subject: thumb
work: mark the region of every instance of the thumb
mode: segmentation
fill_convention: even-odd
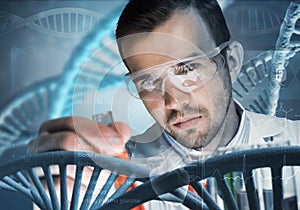
[[[126,142],[130,139],[131,135],[131,131],[130,129],[125,123],[121,122],[114,122],[108,125],[108,126],[112,128],[119,134],[120,138],[121,139],[123,144],[125,145]]]

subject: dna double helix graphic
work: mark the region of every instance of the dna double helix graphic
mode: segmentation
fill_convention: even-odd
[[[37,132],[40,123],[48,119],[64,116],[72,114],[72,107],[82,100],[87,92],[92,89],[106,88],[119,85],[123,80],[123,75],[125,72],[125,66],[119,65],[121,62],[114,39],[114,31],[118,16],[122,8],[120,7],[104,18],[102,18],[92,31],[85,36],[81,43],[77,46],[68,62],[64,68],[63,74],[58,77],[52,78],[35,85],[19,94],[6,106],[1,110],[0,121],[0,153],[13,144],[20,144],[24,143]],[[241,73],[233,85],[233,93],[237,100],[240,101],[245,108],[259,113],[274,114],[274,110],[277,106],[278,95],[280,84],[276,78],[276,70],[281,69],[277,66],[284,66],[288,64],[288,60],[299,51],[299,42],[295,41],[292,34],[299,34],[299,29],[296,27],[300,9],[299,4],[292,3],[288,9],[279,36],[277,46],[275,51],[267,51],[248,62],[242,68]],[[3,33],[16,24],[7,23]],[[30,23],[37,24],[33,19]],[[41,25],[43,21],[39,19]],[[112,70],[112,66],[117,67]]]
[[[280,86],[280,82],[284,80],[284,74],[286,74],[285,68],[288,64],[290,59],[295,56],[300,49],[300,41],[294,37],[300,34],[299,26],[297,26],[297,22],[300,18],[300,4],[292,2],[287,9],[285,17],[280,30],[279,36],[277,40],[275,51],[268,51],[261,54],[243,65],[241,72],[239,76],[233,85],[233,93],[238,100],[244,105],[246,109],[256,112],[274,115],[276,111],[279,96]]]
[[[12,99],[0,112],[0,154],[8,147],[22,145],[35,136],[41,123],[46,120],[61,116],[70,115],[72,112],[72,104],[81,100],[85,93],[90,89],[94,89],[98,87],[99,83],[107,73],[107,68],[116,60],[120,63],[120,59],[116,47],[111,47],[114,45],[106,45],[113,40],[114,34],[114,27],[116,23],[116,18],[122,9],[119,7],[108,17],[100,19],[98,23],[92,27],[95,28],[89,32],[77,47],[73,53],[69,62],[65,65],[62,75],[39,82],[21,92]],[[7,33],[25,24],[7,21],[6,27],[2,27],[2,34]],[[57,35],[61,35],[71,37],[71,34],[80,35],[84,32],[78,31],[76,33],[70,32],[60,32],[54,31],[50,33]],[[32,24],[37,23],[37,18],[41,23],[43,18],[38,18],[38,14],[22,22]],[[120,81],[120,72],[116,75],[112,73],[110,78],[116,81]],[[101,53],[95,53],[94,50],[102,49]],[[81,82],[77,82],[79,75]],[[71,17],[71,9],[68,17]],[[76,83],[76,91],[73,90]],[[39,30],[50,30],[45,28]],[[88,27],[84,28],[87,32]],[[79,9],[78,11],[87,11]],[[109,83],[110,86],[115,83]],[[68,24],[64,26],[70,27]],[[48,18],[54,13],[51,13]],[[58,12],[60,10],[53,10]],[[91,22],[89,26],[93,25]]]
[[[276,49],[274,53],[274,58],[272,61],[272,70],[275,74],[276,85],[274,89],[273,95],[273,104],[275,104],[270,111],[273,115],[276,111],[277,104],[279,96],[280,83],[285,81],[287,73],[286,68],[289,63],[289,60],[296,55],[296,53],[300,51],[300,41],[299,37],[300,33],[300,26],[296,23],[300,18],[300,3],[291,3],[287,10],[285,18],[281,26],[280,31],[280,35],[277,41],[276,45]]]
[[[50,36],[68,38],[72,38],[81,37],[85,35],[88,31],[92,30],[97,23],[104,16],[94,11],[81,8],[66,7],[64,8],[60,8],[52,9],[38,13],[29,17],[24,18],[8,13],[0,11],[0,37],[7,35],[12,32],[22,27],[27,26],[42,33],[44,33]]]
[[[239,35],[256,36],[264,35],[276,32],[280,26],[284,17],[281,13],[271,8],[265,7],[254,6],[250,6],[243,4],[239,5],[237,2],[237,5],[230,7],[226,11],[225,15],[231,22],[230,26],[234,27],[232,30]]]

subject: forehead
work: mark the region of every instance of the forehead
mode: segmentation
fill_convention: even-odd
[[[119,40],[122,56],[129,68],[134,71],[151,67],[157,65],[176,59],[180,59],[194,55],[204,54],[215,47],[215,44],[205,23],[195,10],[188,10],[177,12],[166,22],[151,32],[134,34],[123,38]]]

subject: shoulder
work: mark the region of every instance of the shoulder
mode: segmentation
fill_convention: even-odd
[[[245,111],[246,116],[249,120],[250,126],[251,131],[256,133],[260,135],[262,137],[269,137],[271,136],[276,138],[281,141],[289,141],[293,144],[299,144],[300,142],[300,120],[290,120],[286,118],[281,118],[273,116],[255,113],[253,112]]]
[[[287,118],[282,118],[274,116],[257,113],[252,112],[248,111],[245,111],[247,117],[253,125],[260,126],[264,128],[268,128],[273,129],[271,130],[277,129],[281,130],[287,128],[292,128],[299,127],[300,125],[300,120],[291,120]]]

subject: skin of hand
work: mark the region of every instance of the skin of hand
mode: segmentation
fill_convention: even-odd
[[[121,122],[114,122],[106,126],[89,119],[82,117],[65,117],[44,122],[40,128],[38,136],[29,142],[27,146],[28,153],[33,154],[51,151],[61,150],[70,151],[77,151],[92,152],[110,156],[118,157],[124,150],[125,143],[131,136],[130,128],[125,124]],[[89,167],[85,167],[81,184],[80,193],[80,200],[82,200],[82,195],[85,194],[93,169]],[[76,167],[71,165],[67,166],[67,183],[69,195],[72,195]],[[50,166],[57,195],[60,197],[60,184],[59,171],[56,166]],[[107,178],[110,173],[111,172],[103,170],[101,173],[100,183],[97,182],[97,188],[101,189]],[[36,171],[46,191],[48,188],[42,171],[37,169]],[[70,207],[71,197],[68,197],[69,208]],[[36,205],[33,209],[39,209]]]
[[[107,126],[83,117],[65,117],[44,122],[40,128],[38,136],[29,142],[27,146],[28,153],[32,154],[59,150],[92,152],[110,156],[117,156],[124,151],[124,145],[131,135],[130,128],[125,124],[121,122],[114,122]]]

